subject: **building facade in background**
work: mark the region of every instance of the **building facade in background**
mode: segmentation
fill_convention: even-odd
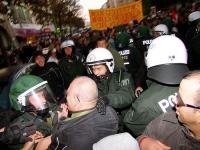
[[[102,9],[107,8],[112,8],[120,6],[126,4],[137,1],[138,0],[109,0],[101,7]]]

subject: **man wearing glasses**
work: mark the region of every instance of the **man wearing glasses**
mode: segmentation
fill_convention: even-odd
[[[170,150],[168,149],[177,150],[200,150],[200,71],[194,71],[190,72],[184,76],[180,84],[176,99],[176,113],[173,111],[169,113],[166,113],[153,120],[146,128],[142,135],[138,139],[140,146],[141,150]]]

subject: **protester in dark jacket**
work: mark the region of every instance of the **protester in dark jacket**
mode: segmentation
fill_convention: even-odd
[[[67,96],[66,100],[66,104],[63,105],[63,111],[58,115],[65,117],[65,120],[60,120],[55,132],[44,140],[39,143],[37,149],[47,149],[48,146],[50,150],[51,149],[59,149],[88,150],[92,150],[92,145],[104,137],[110,135],[117,133],[118,127],[118,120],[116,112],[110,107],[105,105],[105,104],[102,100],[98,99],[98,91],[96,83],[91,79],[87,77],[78,77],[72,81],[66,93]],[[69,110],[71,113],[71,118],[69,115]]]
[[[33,58],[35,65],[31,67],[31,69],[30,74],[38,76],[42,78],[42,79],[47,81],[50,86],[50,87],[54,94],[55,98],[57,102],[61,101],[64,97],[64,80],[60,70],[57,64],[53,62],[46,62],[44,55],[43,56],[42,52],[36,52]]]

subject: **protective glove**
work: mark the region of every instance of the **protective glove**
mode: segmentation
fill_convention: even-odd
[[[26,122],[22,121],[18,121],[12,124],[11,124],[7,127],[6,127],[4,132],[1,136],[1,140],[4,142],[2,143],[13,144],[26,143],[27,141],[31,141],[31,138],[29,136],[35,133],[37,128],[33,121],[33,120]]]

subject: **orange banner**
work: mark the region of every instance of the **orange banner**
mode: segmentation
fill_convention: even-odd
[[[107,28],[111,28],[116,26],[129,23],[131,20],[135,19],[139,21],[141,21],[143,18],[142,4],[142,0],[138,0],[140,1],[135,2],[115,8],[111,8],[94,10],[89,10],[90,18],[90,24],[92,29],[95,30],[102,30]]]

